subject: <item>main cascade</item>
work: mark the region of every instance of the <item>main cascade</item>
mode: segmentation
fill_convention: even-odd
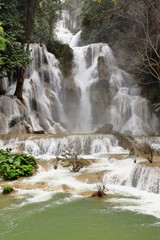
[[[89,133],[94,132],[99,128],[105,124],[112,125],[114,130],[129,134],[138,135],[150,135],[159,134],[159,122],[152,110],[148,101],[140,96],[140,90],[131,76],[117,66],[116,60],[110,47],[106,44],[102,43],[92,44],[85,46],[77,47],[80,36],[80,32],[74,35],[71,32],[67,27],[72,25],[72,30],[75,24],[68,24],[70,17],[67,11],[62,13],[62,18],[58,21],[55,33],[59,40],[70,45],[73,50],[73,62],[72,73],[66,79],[63,75],[59,67],[59,63],[55,56],[47,51],[45,46],[42,47],[37,44],[30,45],[32,62],[27,71],[23,94],[24,98],[25,108],[19,101],[15,99],[14,100],[7,96],[0,97],[0,133],[20,132],[18,133],[38,131],[42,129],[46,132],[56,133],[57,132],[66,132],[65,128],[72,133]],[[15,86],[14,84],[7,89],[7,94],[13,94]]]
[[[73,71],[73,75],[75,83],[80,90],[81,94],[80,93],[79,106],[75,109],[78,109],[75,115],[74,121],[77,122],[76,126],[68,126],[71,131],[76,132],[93,132],[108,122],[113,125],[113,129],[117,131],[131,133],[135,135],[153,134],[158,133],[158,121],[156,117],[152,112],[151,107],[146,99],[140,96],[140,90],[131,75],[120,69],[117,65],[116,60],[111,49],[108,44],[100,43],[79,47],[77,46],[80,36],[80,31],[74,36],[67,27],[75,24],[67,24],[70,18],[67,12],[63,12],[61,20],[57,23],[56,34],[58,39],[64,43],[68,44],[72,47],[74,55]]]

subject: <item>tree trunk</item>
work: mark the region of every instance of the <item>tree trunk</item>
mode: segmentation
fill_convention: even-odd
[[[24,3],[25,11],[25,15],[24,32],[25,32],[24,35],[22,43],[23,47],[26,43],[26,51],[29,51],[29,47],[31,38],[31,33],[32,35],[34,21],[35,15],[37,9],[38,3],[41,1],[39,0],[25,0]],[[22,101],[23,101],[22,92],[23,94],[23,86],[24,82],[25,72],[27,66],[23,67],[21,67],[18,71],[17,83],[16,90],[14,94],[19,99]]]
[[[23,91],[24,78],[25,74],[25,68],[20,68],[18,71],[17,83],[16,88],[14,95],[17,96],[18,99],[22,101],[23,101],[22,93]]]

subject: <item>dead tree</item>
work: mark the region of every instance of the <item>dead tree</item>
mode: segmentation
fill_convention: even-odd
[[[81,149],[73,142],[69,141],[68,144],[69,145],[65,145],[62,152],[62,157],[64,157],[64,159],[66,162],[67,160],[70,167],[69,169],[70,171],[71,172],[79,172],[79,170],[83,167],[80,161],[81,157],[80,159]]]

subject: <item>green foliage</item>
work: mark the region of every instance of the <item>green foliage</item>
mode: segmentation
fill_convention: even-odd
[[[37,131],[33,131],[34,134],[45,134],[45,131],[44,130],[41,130]]]
[[[32,41],[41,42],[47,44],[48,41],[53,41],[53,29],[60,12],[62,8],[63,4],[60,0],[42,0],[39,5],[37,9],[36,18],[35,16],[35,21],[32,38],[34,40]]]
[[[4,36],[3,26],[2,28],[1,24],[0,22],[0,50],[4,50],[5,48],[5,40],[3,36]]]
[[[100,3],[104,0],[91,0],[98,3]],[[112,2],[116,4],[118,2],[115,0],[109,0]]]
[[[14,190],[13,187],[9,186],[3,186],[3,192],[1,193],[6,194],[8,194],[12,192]]]
[[[155,103],[157,100],[158,97],[159,99],[159,89],[155,88],[151,88],[150,93],[149,99],[152,100],[150,101]]]
[[[6,47],[5,51],[1,51],[0,53],[0,57],[2,61],[2,63],[0,67],[0,77],[4,76],[5,73],[12,73],[16,72],[17,68],[24,67],[25,67],[29,64],[30,60],[29,57],[29,53],[25,51],[24,50],[23,46],[15,42],[12,42],[8,40],[6,42]]]
[[[1,22],[0,25],[0,51],[3,51],[5,49],[5,45],[4,32],[2,27],[1,26]],[[3,63],[2,57],[0,55],[0,65],[4,64]]]
[[[54,54],[59,61],[60,63],[61,70],[62,70],[65,77],[69,76],[71,73],[72,68],[73,52],[71,48],[70,48],[68,44],[63,44],[58,41],[54,41],[49,43],[48,43],[47,47],[48,51]]]
[[[83,7],[81,13],[81,19],[82,31],[81,36],[82,40],[82,44],[87,44],[101,42],[106,42],[112,47],[117,57],[120,67],[135,75],[136,79],[139,81],[142,88],[142,93],[154,104],[160,102],[160,96],[158,93],[160,90],[160,85],[158,84],[160,77],[159,63],[160,61],[160,30],[159,25],[160,17],[159,13],[160,9],[160,1],[140,0],[136,0],[128,1],[118,0],[114,2],[110,0],[103,0],[99,3],[95,0],[83,0]]]
[[[33,32],[32,40],[38,42],[42,42],[46,43],[53,38],[53,27],[57,17],[58,10],[60,10],[62,5],[61,0],[28,0],[24,1],[20,0],[1,0],[0,3],[1,10],[0,19],[0,23],[2,23],[3,29],[0,24],[0,79],[5,75],[12,76],[15,71],[14,77],[17,77],[17,80],[19,80],[21,74],[19,72],[20,69],[25,69],[29,62],[29,54],[28,50],[30,41],[32,33]],[[27,42],[27,51],[25,51],[24,46]],[[33,25],[34,27],[34,33],[33,30]]]
[[[129,24],[126,20],[126,14],[122,15],[118,15],[113,18],[111,18],[111,13],[114,12],[114,11],[116,7],[114,3],[110,1],[106,0],[101,1],[101,4],[99,5],[95,2],[84,0],[80,18],[81,18],[81,22],[82,32],[81,37],[84,44],[88,44],[92,43],[101,42],[111,43],[113,45],[112,46],[122,39],[122,37],[124,34],[124,29],[127,29]]]
[[[11,149],[6,149],[5,151],[1,151],[0,154],[0,176],[5,180],[12,180],[16,179],[21,176],[29,176],[33,174],[35,170],[36,164],[36,159],[32,156],[28,156],[24,154],[17,153],[15,154],[11,153]]]
[[[1,62],[0,67],[0,79],[4,74],[16,72],[17,68],[26,67],[29,62],[29,55],[24,49],[23,45],[17,42],[22,41],[21,37],[23,34],[22,16],[22,12],[20,12],[18,8],[19,6],[18,1],[7,0],[7,1],[2,0],[2,6],[0,18],[0,22],[2,22],[3,29],[0,29],[1,33],[0,32],[0,37],[2,37],[3,45],[0,49],[0,58]],[[4,46],[5,43],[5,48]]]

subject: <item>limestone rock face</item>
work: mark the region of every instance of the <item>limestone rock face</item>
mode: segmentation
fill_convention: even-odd
[[[0,78],[0,94],[5,94],[7,88],[9,84],[8,78],[6,77],[2,78]]]
[[[6,116],[2,113],[0,113],[0,133],[2,134],[6,134],[8,131],[8,122]]]
[[[110,75],[108,66],[106,65],[106,61],[104,56],[99,56],[98,59],[98,64],[97,69],[98,67],[97,71],[98,69],[98,75],[99,81],[108,81],[110,79]]]
[[[20,133],[22,134],[27,133],[31,133],[38,129],[38,130],[42,129],[45,131],[43,132],[65,134],[69,133],[67,129],[60,124],[53,121],[49,125],[48,123],[44,118],[39,115],[37,117],[35,113],[34,114],[33,112],[31,116],[28,116],[27,110],[23,104],[16,97],[10,96],[4,96],[0,97],[0,134],[15,133]],[[50,93],[48,88],[48,96],[50,99],[54,96],[50,96]],[[57,108],[54,112],[55,115],[57,110],[57,116],[58,112]],[[49,127],[52,123],[53,127]],[[54,100],[53,103],[54,105]]]
[[[79,87],[77,87],[76,83],[73,76],[72,75],[65,79],[64,80],[64,81],[62,93],[62,101],[65,114],[67,117],[69,123],[68,125],[74,126],[75,122],[75,114],[77,111],[77,106],[79,106],[80,96],[80,91]]]
[[[20,100],[13,96],[1,96],[0,99],[0,134],[6,133],[4,134],[11,133],[27,133],[27,130],[23,123],[24,121],[26,112],[25,107],[21,102]]]
[[[72,75],[70,76],[64,80],[64,88],[68,90],[78,91],[77,90],[77,86],[74,80],[74,78]]]
[[[10,127],[9,133],[19,133],[23,134],[28,133],[26,128],[25,127],[25,126],[20,123],[17,123],[19,124],[15,124],[17,125],[15,126],[11,128]]]
[[[50,103],[51,108],[51,112],[52,118],[55,122],[58,122],[60,119],[59,112],[57,107],[58,105],[56,97],[54,93],[51,89],[47,88],[45,89],[45,93]]]
[[[98,74],[97,81],[92,83],[92,84],[90,87],[90,95],[91,107],[93,119],[95,124],[98,123],[103,124],[104,120],[104,115],[105,111],[109,105],[110,103],[110,88],[109,84],[110,74],[109,69],[106,64],[105,59],[102,55],[98,59],[98,67],[97,65]]]

